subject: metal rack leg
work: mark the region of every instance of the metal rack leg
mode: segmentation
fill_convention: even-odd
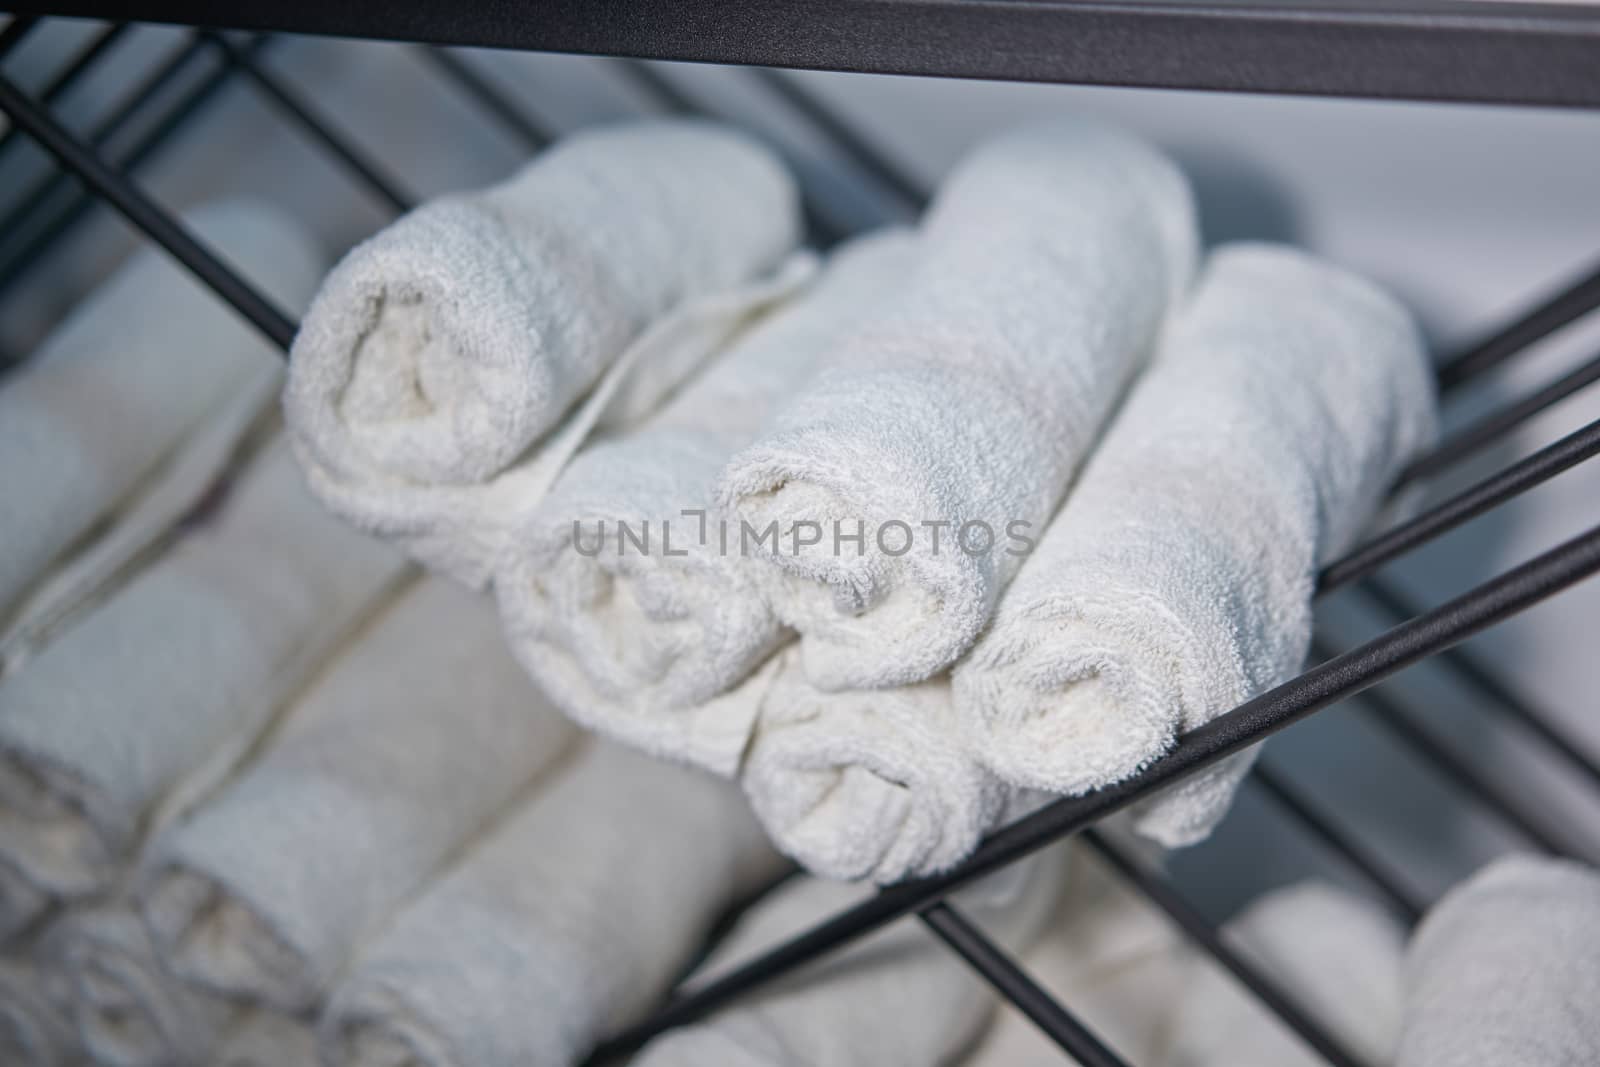
[[[1514,321],[1442,364],[1437,375],[1442,390],[1448,393],[1600,306],[1600,265],[1596,265],[1592,271]]]
[[[1083,1067],[1128,1067],[1127,1063],[1113,1052],[1046,990],[1041,987],[1006,953],[991,942],[985,934],[948,902],[940,901],[921,910],[920,918],[948,946],[965,960],[1009,1001],[1034,1022],[1045,1035]]]
[[[286,350],[295,333],[294,322],[193,237],[184,226],[147,197],[135,184],[104,162],[94,151],[80,142],[6,78],[0,76],[0,109],[97,193],[118,209],[124,216],[174,256],[276,344]]]

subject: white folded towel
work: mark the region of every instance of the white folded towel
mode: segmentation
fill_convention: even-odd
[[[740,549],[739,530],[715,504],[715,483],[729,457],[758,433],[773,408],[802,383],[842,330],[878,303],[911,263],[914,245],[905,233],[890,232],[856,240],[835,252],[817,284],[756,324],[638,431],[592,447],[575,460],[523,529],[494,581],[508,635],[522,662],[566,711],[585,725],[647,751],[731,775],[744,748],[756,708],[751,687],[724,697],[776,648],[785,633],[748,574],[753,563]]]
[[[359,1067],[541,1067],[576,1063],[605,1034],[639,1015],[662,996],[722,912],[777,874],[782,864],[727,783],[596,741],[408,906],[368,948],[334,995],[320,1027],[323,1064]]]
[[[1126,382],[1147,353],[1171,301],[1188,285],[1198,241],[1190,192],[1175,165],[1136,139],[1088,122],[1036,125],[1005,134],[977,150],[946,180],[923,223],[917,262],[884,310],[852,334],[763,437],[732,460],[722,484],[726,500],[757,531],[777,523],[777,548],[766,547],[779,617],[800,632],[808,675],[822,689],[871,688],[922,681],[953,663],[979,635],[1032,539],[1040,534]]]
[[[769,150],[732,130],[696,120],[657,120],[588,130],[567,138],[508,180],[481,192],[443,197],[412,212],[348,254],[323,285],[296,339],[285,401],[286,414],[313,489],[332,509],[362,528],[397,542],[428,564],[476,586],[485,582],[506,535],[504,510],[534,503],[560,462],[538,464],[537,478],[518,467],[613,364],[638,362],[627,380],[608,376],[606,417],[623,423],[648,411],[751,311],[791,288],[795,279],[761,282],[798,244],[798,198],[792,180]],[[555,437],[570,446],[603,412],[586,408]]]
[[[1197,290],[1004,599],[989,632],[952,674],[960,716],[981,759],[1007,781],[1059,793],[1081,793],[1127,777],[1167,750],[1179,737],[1299,670],[1308,646],[1315,570],[1360,534],[1403,464],[1435,431],[1433,382],[1417,330],[1406,310],[1373,284],[1289,248],[1239,244],[1215,252]],[[1191,779],[1142,808],[1139,829],[1170,847],[1198,841],[1220,819],[1251,756],[1246,753]]]
[[[1530,1067],[1576,1067],[1600,1063],[1600,874],[1576,862],[1518,856],[1501,859],[1448,893],[1427,914],[1408,947],[1405,963],[1405,1020],[1395,1064],[1399,1067],[1465,1067],[1486,1064],[1524,1064]]]
[[[973,759],[963,744],[947,677],[891,689],[823,692],[810,682],[793,646],[776,656],[775,675],[766,689],[740,780],[756,814],[777,846],[814,873],[829,878],[889,883],[946,869],[964,858],[1014,807],[1015,793]]]
[[[64,1067],[76,1059],[76,1043],[68,1013],[69,1004],[54,985],[50,975],[33,960],[31,954],[9,955],[0,960],[0,1062],[10,1067]]]
[[[428,579],[409,588],[357,637],[299,698],[244,771],[185,822],[172,826],[147,847],[139,901],[159,948],[175,974],[202,988],[266,1003],[285,1011],[308,1011],[318,1003],[347,957],[378,924],[539,773],[556,763],[577,732],[541,698],[502,643],[492,602],[441,579]]]
[[[54,331],[31,359],[0,382],[0,498],[9,502],[0,512],[0,621],[19,607],[20,598],[50,567],[118,509],[150,478],[161,482],[160,467],[173,449],[267,370],[282,363],[269,342],[165,252],[149,247],[136,254]],[[206,206],[186,214],[186,221],[203,241],[282,306],[295,310],[304,306],[324,265],[311,239],[293,219],[260,203],[239,201]],[[204,491],[211,479],[191,476],[180,481],[190,501]],[[37,603],[28,611],[47,610],[50,604]]]
[[[149,566],[0,686],[0,858],[49,896],[80,897],[105,887],[140,831],[143,818],[183,776],[233,750],[239,754],[328,650],[406,569],[397,555],[349,531],[323,512],[305,491],[286,446],[274,441],[241,472],[220,502]]]
[[[762,988],[706,1022],[669,1032],[651,1042],[634,1062],[639,1067],[800,1067],[808,1065],[933,1067],[948,1063],[978,1036],[996,1001],[990,987],[921,925],[903,920],[791,977]],[[1057,854],[1037,857],[1025,870],[1006,871],[955,895],[951,901],[998,944],[1013,953],[1030,942],[1052,909],[1061,881]],[[806,877],[785,884],[745,915],[690,984],[747,958],[862,899],[862,889]]]
[[[1394,917],[1370,901],[1320,882],[1304,882],[1265,894],[1223,926],[1223,938],[1254,963],[1291,1000],[1361,1061],[1375,1065],[1391,1063],[1401,1023],[1403,958],[1406,930]],[[1171,1052],[1157,1061],[1165,1067],[1312,1067],[1326,1061],[1213,961],[1195,951],[1171,1028]]]
[[[264,1009],[258,1009],[247,1014],[232,1027],[210,1059],[210,1067],[314,1067],[317,1061],[314,1030],[311,1024],[299,1018]]]
[[[97,1063],[115,1067],[165,1067],[209,1062],[207,1055],[238,1010],[234,1004],[183,984],[164,967],[142,922],[129,903],[117,902],[73,910],[52,928],[41,947],[50,967],[61,977],[70,991],[72,1021],[78,1040]]]

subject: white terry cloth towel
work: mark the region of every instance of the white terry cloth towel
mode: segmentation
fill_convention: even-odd
[[[1199,285],[1001,605],[991,629],[953,673],[957,707],[978,756],[1008,782],[1059,793],[1079,794],[1130,776],[1171,747],[1178,737],[1291,676],[1301,665],[1309,643],[1315,570],[1360,535],[1401,466],[1435,433],[1434,390],[1422,343],[1410,316],[1391,296],[1362,279],[1285,246],[1235,245],[1214,252]],[[1251,757],[1245,754],[1191,779],[1142,808],[1139,830],[1169,847],[1197,842],[1220,820]]]
[[[944,183],[922,224],[918,260],[891,301],[834,351],[829,362],[780,414],[771,430],[732,460],[722,483],[726,500],[758,532],[777,523],[777,548],[763,547],[776,610],[801,635],[807,673],[823,689],[874,688],[926,680],[955,661],[975,640],[1026,551],[1021,537],[1038,536],[1193,270],[1198,240],[1191,194],[1177,166],[1136,138],[1086,122],[1032,125],[996,138],[969,156]]]
[[[757,435],[774,407],[802,383],[842,331],[877,304],[911,264],[915,242],[904,231],[889,231],[852,241],[834,253],[815,286],[757,323],[637,432],[594,446],[577,457],[516,539],[494,582],[508,634],[524,665],[566,711],[586,726],[645,750],[731,776],[747,741],[757,702],[747,694],[720,699],[775,650],[786,634],[747,572],[754,563],[740,551],[738,531],[714,502],[716,481],[731,454]]]
[[[629,381],[608,374],[600,403],[582,406],[555,438],[564,454],[601,414],[622,422],[648,411],[751,312],[793,286],[780,266],[800,240],[798,194],[791,178],[770,150],[729,128],[703,121],[674,119],[625,123],[574,133],[499,186],[437,199],[405,216],[350,252],[327,278],[296,337],[285,400],[287,418],[313,489],[329,507],[365,530],[396,541],[424,562],[475,586],[485,582],[505,534],[503,509],[525,506],[545,488],[559,461],[524,470],[537,445],[604,374],[627,366]]]
[[[1007,814],[1016,793],[975,761],[964,746],[947,677],[888,689],[823,692],[810,682],[794,645],[777,655],[775,673],[767,688],[739,778],[754,811],[777,846],[812,872],[826,878],[888,883],[945,869],[964,859]]]
[[[142,818],[187,774],[236,750],[239,756],[332,646],[407,570],[399,556],[351,531],[325,513],[305,490],[287,447],[277,439],[257,454],[211,510],[158,558],[0,686],[0,859],[52,897],[81,897],[106,887],[141,830]]]
[[[539,774],[556,763],[578,732],[540,696],[504,645],[492,601],[442,579],[425,579],[402,594],[303,692],[248,767],[186,820],[170,827],[146,848],[139,897],[145,918],[172,971],[197,986],[292,1012],[312,1010],[360,941]]]
[[[317,1061],[314,1026],[303,1019],[264,1009],[248,1012],[231,1028],[210,1058],[210,1067],[315,1067]]]
[[[0,1062],[10,1067],[63,1067],[75,1061],[77,1045],[68,1014],[69,1005],[46,971],[32,958],[32,952],[0,957]]]
[[[367,948],[332,997],[319,1030],[323,1064],[368,1067],[542,1067],[577,1063],[602,1036],[640,1015],[663,995],[722,912],[778,875],[783,866],[730,785],[696,770],[674,766],[599,740],[591,744],[401,912]]]
[[[0,493],[7,504],[0,512],[0,620],[19,606],[19,599],[69,549],[79,543],[153,477],[178,444],[228,405],[240,389],[251,391],[265,369],[276,375],[282,360],[266,339],[161,249],[140,250],[54,330],[38,351],[0,384]],[[322,256],[307,233],[291,217],[255,201],[209,204],[184,216],[197,236],[285,309],[304,307],[324,266]],[[211,478],[181,478],[191,500],[208,488]]]
[[[801,1067],[824,1064],[834,1067],[878,1067],[885,1064],[926,1067],[949,1063],[978,1037],[996,1002],[988,984],[917,923],[899,922],[789,978],[767,986],[704,1023],[669,1032],[651,1042],[633,1062],[640,1067]],[[708,978],[862,899],[863,888],[803,877],[783,885],[744,916],[691,983]],[[1059,855],[1053,853],[1030,862],[1024,870],[1007,870],[952,897],[952,903],[1005,949],[1016,952],[1032,940],[1050,912],[1060,885]]]
[[[1516,856],[1499,860],[1451,891],[1430,909],[1409,944],[1405,962],[1405,1019],[1395,1063],[1398,1067],[1464,1067],[1482,1064],[1523,1064],[1540,1067],[1576,1067],[1600,1063],[1600,873],[1572,861]]]
[[[164,967],[141,919],[130,904],[120,901],[72,910],[52,929],[43,946],[50,967],[60,975],[70,991],[71,1014],[77,1038],[97,1063],[115,1067],[159,1067],[202,1063],[238,1009],[228,1001],[182,983]]]
[[[1405,928],[1395,917],[1371,901],[1320,882],[1303,882],[1264,895],[1223,926],[1222,936],[1278,984],[1281,990],[1363,1063],[1391,1064],[1401,1024]],[[1182,996],[1178,998],[1170,1052],[1155,1062],[1167,1067],[1309,1067],[1326,1062],[1214,961],[1195,951]],[[1524,1062],[1489,1058],[1472,1062]]]

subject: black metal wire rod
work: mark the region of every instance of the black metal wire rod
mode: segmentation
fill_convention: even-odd
[[[1547,749],[1560,757],[1570,769],[1587,779],[1600,791],[1600,765],[1571,738],[1551,725],[1547,717],[1535,711],[1529,701],[1513,690],[1511,686],[1486,667],[1464,646],[1456,646],[1439,654],[1442,662],[1541,741]],[[1417,613],[1419,608],[1409,597],[1387,582],[1371,581],[1362,586],[1363,593],[1393,618],[1402,619]]]
[[[1597,355],[1543,388],[1449,435],[1434,448],[1408,465],[1399,476],[1398,486],[1431,476],[1489,445],[1519,425],[1600,379],[1600,355]]]
[[[1487,371],[1552,333],[1600,306],[1600,263],[1591,272],[1514,321],[1442,364],[1437,372],[1441,391],[1450,391]]]
[[[1544,852],[1559,855],[1571,855],[1571,851],[1541,825],[1539,819],[1526,811],[1521,802],[1493,779],[1482,774],[1415,721],[1407,710],[1377,689],[1363,696],[1363,705],[1369,716],[1408,747],[1419,754],[1443,776],[1472,797]],[[1320,660],[1330,658],[1335,650],[1321,638],[1313,638],[1312,655]]]
[[[401,190],[394,179],[385,175],[377,165],[344,137],[335,133],[328,122],[306,100],[221,34],[208,32],[205,38],[216,47],[277,107],[307,134],[326,149],[367,188],[398,214],[410,209],[414,198]]]
[[[454,82],[520,140],[530,150],[541,150],[553,140],[553,133],[531,118],[517,105],[460,57],[443,48],[424,46],[418,49],[422,56]]]
[[[812,960],[857,937],[943,898],[954,889],[1073,833],[1332,704],[1357,695],[1401,669],[1454,644],[1600,571],[1600,530],[1600,525],[1428,612],[1401,623],[1371,641],[1316,666],[1189,733],[1139,775],[1082,796],[1064,797],[992,834],[967,860],[947,872],[889,887],[665,1008],[656,1016],[630,1028],[604,1044],[596,1058],[632,1050],[663,1030],[698,1019],[750,988]]]
[[[896,164],[890,155],[879,151],[851,124],[816,99],[811,93],[801,90],[790,76],[770,68],[756,68],[753,73],[762,84],[815,128],[857,168],[908,205],[915,206],[925,199],[922,183]]]
[[[140,83],[122,104],[90,131],[89,144],[100,149],[157,96],[192,62],[210,50],[210,46],[196,38],[179,50]],[[119,169],[131,172],[172,135],[195,112],[221,90],[233,68],[225,65],[210,74],[118,161]],[[32,268],[36,259],[95,203],[93,195],[80,188],[72,201],[53,217],[29,242],[0,269],[0,294]],[[56,193],[73,185],[74,179],[68,172],[59,170],[36,185],[0,225],[0,234],[8,234],[45,205]]]
[[[54,102],[92,68],[95,62],[131,28],[127,23],[118,23],[105,28],[40,90],[38,98],[47,105]],[[16,139],[19,132],[15,126],[0,134],[0,156]]]
[[[1364,1061],[1347,1050],[1280,988],[1279,984],[1230,946],[1208,920],[1197,911],[1164,879],[1151,873],[1093,829],[1083,832],[1084,841],[1127,881],[1158,906],[1194,941],[1225,968],[1322,1058],[1341,1067],[1361,1067]]]
[[[27,15],[14,15],[0,34],[0,57],[4,57],[38,24],[37,16]]]
[[[1389,906],[1411,923],[1418,922],[1429,902],[1368,851],[1363,843],[1340,827],[1299,796],[1295,789],[1270,768],[1258,763],[1247,779],[1290,813],[1296,821],[1308,828],[1316,838],[1355,868],[1368,882],[1382,894]]]
[[[1009,1001],[1027,1016],[1045,1035],[1083,1067],[1128,1067],[1127,1062],[1111,1050],[1047,991],[1037,984],[1014,960],[953,906],[943,900],[922,909],[919,916],[931,930]]]
[[[117,210],[175,257],[277,345],[286,349],[293,339],[296,323],[191,235],[186,228],[153,201],[129,179],[110,167],[95,151],[78,140],[8,79],[0,76],[0,106],[18,126],[35,139],[97,194],[109,201]]]
[[[1323,568],[1318,577],[1318,594],[1325,593],[1370,575],[1389,562],[1600,453],[1600,420],[1595,421],[1432,507],[1421,514],[1378,535]]]

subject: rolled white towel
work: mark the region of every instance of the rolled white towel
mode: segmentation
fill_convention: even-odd
[[[1393,916],[1370,901],[1320,882],[1304,882],[1264,894],[1223,926],[1222,935],[1327,1032],[1364,1063],[1392,1064],[1402,1011],[1402,963],[1407,930]],[[1192,952],[1184,988],[1177,1000],[1168,1054],[1157,1061],[1165,1067],[1312,1067],[1326,1062],[1212,960]]]
[[[1395,1063],[1398,1067],[1465,1067],[1483,1064],[1523,1064],[1541,1067],[1578,1067],[1600,1061],[1600,873],[1572,861],[1515,856],[1499,860],[1447,894],[1427,914],[1408,946],[1405,963],[1405,1019]]]
[[[71,1015],[77,1038],[97,1063],[115,1067],[160,1067],[208,1062],[207,1055],[238,1010],[235,1004],[184,984],[164,967],[139,916],[128,903],[116,902],[73,910],[53,927],[41,948],[70,991]]]
[[[814,380],[780,413],[773,428],[729,463],[722,490],[736,513],[759,532],[776,523],[776,548],[763,547],[779,618],[800,632],[807,673],[822,689],[871,688],[922,681],[953,663],[976,639],[1033,538],[1038,536],[1193,269],[1198,238],[1189,188],[1173,163],[1132,137],[1085,122],[1033,125],[1002,136],[978,149],[946,180],[922,224],[918,260],[886,307],[838,346]]]
[[[537,775],[557,762],[577,731],[541,698],[502,643],[492,602],[442,579],[427,579],[407,590],[355,639],[294,704],[251,765],[186,821],[173,826],[146,847],[139,898],[145,918],[170,969],[194,985],[294,1012],[317,1006],[348,956],[391,912]]]
[[[227,1033],[209,1061],[210,1067],[313,1067],[317,1062],[313,1024],[299,1018],[259,1008],[244,1015]]]
[[[516,551],[508,552],[494,583],[509,637],[524,665],[568,713],[587,726],[653,753],[732,775],[745,746],[756,707],[751,687],[726,695],[778,646],[785,632],[748,574],[753,562],[740,550],[740,531],[715,504],[715,482],[730,456],[759,432],[773,408],[799,387],[839,333],[878,303],[911,263],[914,245],[905,233],[889,232],[853,241],[834,254],[816,285],[755,325],[637,432],[595,446],[577,457],[516,538]]]
[[[28,953],[0,958],[0,1062],[12,1067],[64,1067],[75,1060],[77,1045],[68,1013],[69,1003],[44,969]]]
[[[667,1033],[651,1042],[634,1062],[639,1067],[800,1067],[804,1065],[933,1067],[951,1062],[980,1032],[996,1001],[990,987],[963,962],[916,923],[898,922],[793,977],[768,985],[706,1022]],[[863,898],[861,888],[806,877],[785,884],[745,915],[693,981],[709,977]],[[1007,871],[958,894],[951,901],[1001,946],[1014,953],[1031,941],[1051,911],[1061,881],[1057,854],[1032,860],[1025,871]]]
[[[828,878],[889,883],[946,869],[963,859],[1012,808],[1014,793],[972,758],[963,744],[947,678],[886,689],[824,693],[810,682],[794,647],[779,653],[739,778],[752,807],[777,846],[815,874]]]
[[[286,447],[278,440],[253,459],[217,505],[144,570],[0,686],[0,859],[52,897],[81,897],[106,887],[152,808],[183,776],[231,751],[241,752],[328,650],[406,571],[400,557],[340,526],[307,495]]]
[[[536,1067],[576,1063],[607,1032],[639,1015],[663,994],[722,912],[782,869],[736,792],[716,779],[598,741],[586,749],[406,908],[367,949],[334,994],[319,1030],[323,1064],[359,1067]]]
[[[32,357],[0,383],[0,498],[9,502],[0,512],[0,621],[21,606],[22,595],[150,479],[160,482],[160,467],[176,447],[265,373],[275,374],[282,361],[269,342],[165,252],[154,247],[140,250],[54,330]],[[186,214],[185,221],[204,242],[284,308],[303,308],[323,268],[322,256],[305,230],[283,213],[257,202],[241,201],[204,206]],[[210,478],[190,476],[179,481],[190,502],[210,484]],[[28,605],[27,613],[60,608],[59,596]]]
[[[798,197],[792,180],[771,152],[737,132],[698,120],[655,120],[593,129],[568,137],[508,180],[481,192],[443,197],[417,209],[349,253],[323,285],[295,341],[285,402],[290,428],[314,491],[334,510],[363,529],[394,540],[423,561],[475,586],[487,580],[511,518],[502,512],[537,500],[559,461],[524,470],[578,399],[630,350],[639,357],[627,381],[608,377],[606,415],[625,422],[649,410],[749,313],[790,286],[761,281],[794,249],[799,235]],[[586,407],[567,419],[559,441],[581,436],[602,413]]]
[[[1197,290],[1004,599],[990,630],[953,673],[957,707],[978,756],[1008,782],[1061,793],[1082,793],[1132,775],[1190,731],[1297,672],[1308,648],[1316,568],[1360,535],[1401,466],[1435,433],[1434,391],[1425,353],[1410,315],[1390,296],[1364,280],[1289,248],[1239,244],[1215,252]],[[1170,847],[1198,841],[1220,820],[1251,757],[1246,753],[1189,780],[1140,809],[1139,829]]]

